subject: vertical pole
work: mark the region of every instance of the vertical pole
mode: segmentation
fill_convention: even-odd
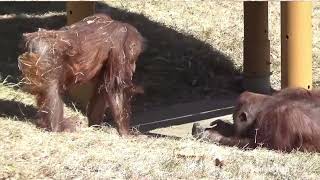
[[[244,4],[244,54],[243,53],[244,61],[244,88],[250,91],[262,93],[270,93],[271,89],[270,82],[270,42],[268,36],[268,1],[259,2],[255,2],[245,1]]]
[[[67,17],[67,24],[69,25],[78,21],[84,18],[93,14],[94,14],[95,8],[95,4],[94,2],[82,1],[71,1],[73,2],[68,2],[66,3]],[[86,107],[93,92],[93,88],[95,84],[95,82],[89,82],[89,83],[73,87],[69,90],[69,94],[72,100],[73,100],[78,103],[80,107],[84,110]]]
[[[66,3],[67,17],[67,24],[69,25],[78,21],[84,18],[93,14],[94,14],[95,8],[95,4],[94,2],[82,1],[71,1]]]
[[[295,2],[281,2],[281,88],[290,87],[303,87],[308,89],[312,89],[312,2]]]

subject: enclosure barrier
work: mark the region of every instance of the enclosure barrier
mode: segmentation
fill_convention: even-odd
[[[281,73],[281,88],[290,87],[302,87],[310,89],[312,88],[312,2],[281,2]]]
[[[94,2],[82,1],[76,1],[72,2],[68,2],[66,3],[67,17],[67,24],[69,25],[78,21],[84,18],[93,14],[94,14],[95,10],[95,4]],[[85,84],[77,86],[76,86],[70,89],[69,94],[72,100],[73,100],[78,103],[79,107],[83,109],[84,110],[85,109],[90,98],[93,93],[93,87],[95,86],[94,82],[90,82]]]
[[[244,30],[243,59],[243,63],[244,82],[243,84],[244,88],[250,91],[262,93],[270,93],[271,88],[270,83],[270,42],[268,36],[268,2],[252,2],[248,1],[244,3]]]
[[[94,14],[95,8],[95,4],[94,2],[82,1],[71,1],[73,2],[68,2],[66,3],[67,17],[67,24],[71,24],[76,22],[84,18],[93,14]]]

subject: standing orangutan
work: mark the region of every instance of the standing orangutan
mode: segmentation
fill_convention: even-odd
[[[233,117],[234,124],[230,124],[219,120],[210,123],[216,127],[204,129],[197,123],[194,124],[192,134],[198,138],[204,138],[224,145],[253,148],[260,146],[271,149],[289,152],[293,150],[320,152],[320,94],[319,90],[308,90],[300,88],[289,88],[280,91],[271,96],[247,92],[241,94],[237,103]]]
[[[97,125],[101,123],[107,106],[111,108],[113,118],[116,123],[118,132],[122,135],[129,134],[130,117],[131,113],[130,104],[130,100],[135,90],[132,80],[133,75],[135,71],[136,62],[144,47],[144,40],[136,28],[128,24],[113,20],[109,16],[98,14],[86,18],[72,25],[64,27],[58,30],[40,30],[36,32],[23,34],[23,41],[26,52],[19,56],[19,68],[22,72],[24,79],[25,89],[32,94],[36,95],[39,109],[39,119],[37,125],[48,130],[57,132],[64,131],[68,131],[74,128],[70,120],[63,117],[63,102],[61,98],[63,94],[70,86],[83,83],[94,80],[98,82],[96,86],[94,94],[89,103],[88,113],[89,125]]]

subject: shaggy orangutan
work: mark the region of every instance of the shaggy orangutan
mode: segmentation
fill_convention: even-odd
[[[220,120],[215,121],[209,124],[216,127],[208,128],[203,128],[196,122],[193,127],[192,134],[198,138],[204,138],[210,141],[219,143],[224,145],[253,148],[260,146],[271,149],[289,152],[293,150],[308,151],[313,151],[320,152],[320,96],[319,90],[308,90],[300,88],[288,88],[275,93],[271,96],[247,92],[242,93],[239,98],[233,116],[234,123],[230,124]]]
[[[19,56],[19,67],[24,77],[24,88],[29,92],[37,96],[37,104],[39,108],[39,117],[37,125],[48,130],[59,132],[74,129],[70,119],[63,117],[63,102],[61,97],[67,89],[71,86],[91,81],[97,81],[96,89],[92,98],[89,104],[88,113],[89,125],[97,125],[101,123],[107,106],[111,108],[113,118],[117,125],[117,130],[121,135],[125,135],[129,134],[130,115],[131,111],[130,106],[130,101],[133,94],[137,89],[133,84],[132,79],[136,66],[135,64],[144,47],[144,40],[136,28],[128,24],[113,20],[109,16],[98,14],[86,18],[72,25],[64,27],[58,30],[46,30],[40,29],[36,32],[23,34],[23,41],[26,52]]]

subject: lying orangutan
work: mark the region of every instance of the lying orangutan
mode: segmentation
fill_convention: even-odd
[[[193,136],[197,138],[202,138],[224,145],[253,148],[260,146],[275,150],[279,150],[289,152],[293,150],[308,151],[313,151],[320,152],[320,95],[319,90],[308,90],[300,88],[288,88],[275,93],[271,96],[248,92],[242,93],[239,98],[233,114],[233,124],[227,123],[221,120],[217,120],[211,123],[212,128],[203,128],[196,122],[192,129]]]

